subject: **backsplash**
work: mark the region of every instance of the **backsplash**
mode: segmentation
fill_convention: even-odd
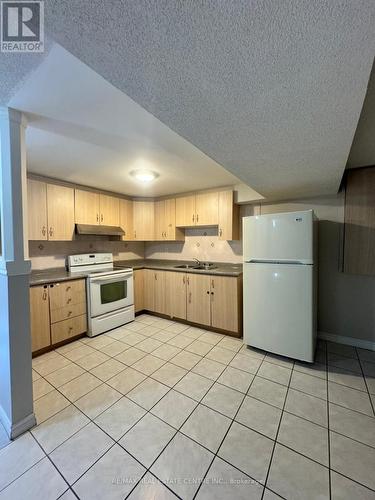
[[[33,270],[60,267],[64,267],[66,263],[66,256],[75,254],[99,252],[111,252],[114,256],[114,260],[126,260],[140,258],[144,258],[144,242],[132,242],[110,241],[106,238],[98,240],[98,237],[92,238],[87,236],[87,239],[82,239],[78,241],[65,241],[61,242],[45,241],[29,241],[29,257],[31,261]]]

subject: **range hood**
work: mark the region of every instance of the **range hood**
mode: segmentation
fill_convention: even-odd
[[[117,226],[94,225],[84,224],[76,224],[76,233],[79,234],[84,235],[119,236],[123,236],[125,233],[121,227]]]

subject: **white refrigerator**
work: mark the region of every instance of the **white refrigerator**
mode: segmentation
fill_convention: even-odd
[[[243,297],[244,343],[273,353],[313,363],[316,339],[317,253],[317,220],[312,210],[307,211],[262,215],[243,218],[243,243],[244,267],[243,284],[244,290]]]

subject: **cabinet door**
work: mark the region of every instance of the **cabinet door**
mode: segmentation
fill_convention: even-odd
[[[210,276],[211,282],[210,286],[211,296],[211,325],[216,328],[227,330],[233,332],[238,332],[239,328],[239,319],[238,315],[239,307],[239,289],[238,280],[236,277]]]
[[[178,272],[167,272],[167,283],[166,287],[167,291],[166,305],[167,313],[172,317],[186,320],[187,292],[187,277],[186,273]]]
[[[46,183],[34,180],[28,179],[27,184],[28,208],[28,240],[47,240],[47,188]]]
[[[47,204],[48,226],[48,239],[56,241],[71,240],[73,239],[74,229],[74,190],[71,188],[51,184],[47,184]]]
[[[56,344],[63,341],[74,337],[84,333],[87,331],[87,319],[86,314],[84,314],[71,319],[69,319],[55,323],[51,327],[51,334],[52,344]]]
[[[154,240],[154,201],[143,201],[135,200],[134,203],[134,239],[141,241],[150,240]]]
[[[218,198],[218,192],[211,193],[200,193],[196,194],[196,226],[202,226],[217,225],[219,217]]]
[[[219,192],[219,227],[218,232],[219,240],[235,240],[239,239],[239,212],[238,205],[234,205],[233,196],[233,191],[229,190],[230,191],[223,191]]]
[[[100,224],[111,226],[119,226],[120,221],[119,220],[119,214],[120,216],[119,207],[119,199],[111,196],[105,195],[100,194]]]
[[[147,269],[143,269],[144,289],[144,309],[151,311],[154,311],[155,306],[154,299],[155,281],[154,271]]]
[[[166,271],[154,271],[154,312],[161,314],[166,314]]]
[[[135,312],[143,311],[144,307],[144,270],[135,270],[133,274],[134,286],[134,296]]]
[[[31,334],[32,352],[34,352],[49,346],[51,344],[50,327],[49,302],[48,293],[48,286],[46,285],[31,287],[30,290],[30,316]]]
[[[124,230],[125,234],[121,239],[125,241],[129,240],[133,240],[133,236],[134,232],[133,227],[133,201],[131,200],[120,199],[120,227]]]
[[[195,194],[190,196],[176,198],[176,226],[180,227],[195,226],[195,216],[196,211],[195,208]]]
[[[99,224],[100,218],[100,195],[97,193],[89,191],[75,189],[75,222],[79,224],[86,224],[95,225]]]
[[[160,200],[155,202],[154,208],[155,210],[155,230],[154,237],[157,241],[166,239],[167,232],[166,215],[166,205],[165,200]]]
[[[49,288],[50,307],[51,311],[64,307],[87,302],[86,301],[86,296],[85,279],[78,279],[80,280],[64,281],[66,282],[56,283],[49,285],[50,289]]]
[[[187,274],[187,320],[204,325],[210,325],[210,276],[194,274]]]

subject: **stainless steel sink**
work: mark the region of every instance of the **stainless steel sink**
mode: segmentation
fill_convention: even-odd
[[[187,269],[196,269],[197,267],[197,265],[182,264],[184,265],[180,265],[174,266],[174,268]]]
[[[212,270],[217,269],[217,266],[212,265],[208,265],[200,264],[202,265],[198,265],[194,267],[194,269],[203,270]]]
[[[195,264],[191,265],[187,264],[182,264],[184,265],[180,265],[174,266],[174,268],[181,269],[185,269],[204,270],[210,270],[217,269],[217,266],[216,266],[209,264]]]

